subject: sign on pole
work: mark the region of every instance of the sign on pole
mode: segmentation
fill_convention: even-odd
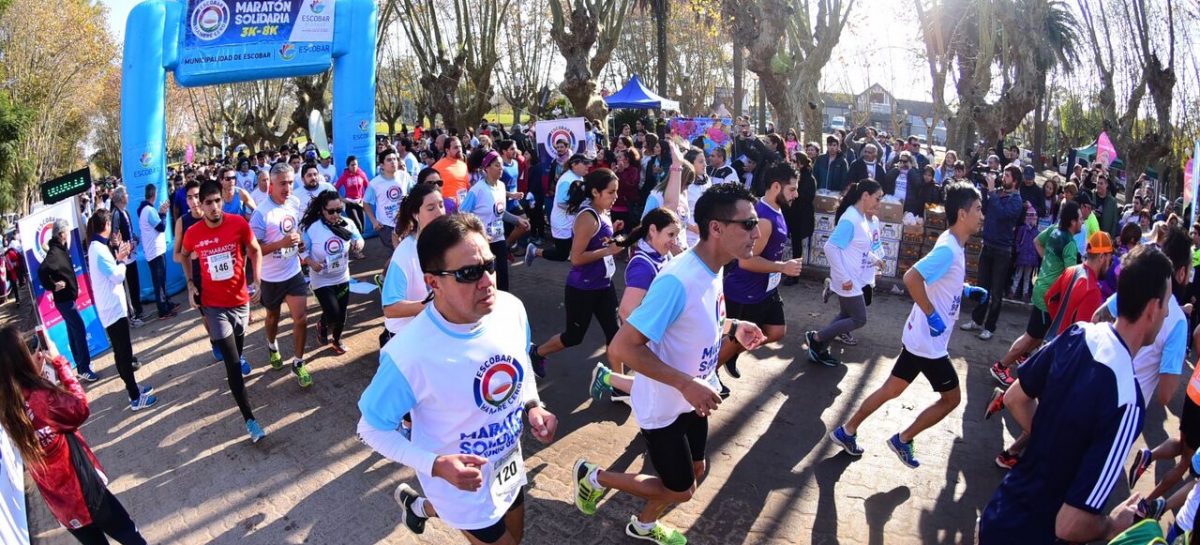
[[[92,181],[89,168],[85,167],[77,171],[45,182],[40,185],[41,200],[46,204],[52,204],[60,202],[76,195],[90,191],[92,187]]]
[[[38,280],[38,271],[48,252],[54,222],[61,220],[67,223],[69,230],[69,252],[79,289],[75,305],[84,322],[90,355],[95,356],[110,348],[110,344],[93,303],[89,275],[84,266],[86,262],[83,255],[84,239],[74,198],[38,210],[18,221],[18,229],[37,313],[51,340],[74,366],[76,362],[70,348],[67,327],[54,304],[52,292],[45,291]]]
[[[586,145],[586,136],[584,128],[584,117],[561,119],[541,120],[536,123],[535,128],[539,152],[539,160],[544,163],[554,160],[557,155],[553,145],[560,140],[567,141],[569,154],[583,153]]]

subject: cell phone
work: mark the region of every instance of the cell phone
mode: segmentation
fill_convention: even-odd
[[[618,234],[611,238],[611,243],[621,245],[623,245],[627,238],[626,234]]]

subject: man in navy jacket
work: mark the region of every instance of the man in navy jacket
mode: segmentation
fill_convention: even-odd
[[[989,178],[983,202],[985,219],[982,237],[984,243],[980,258],[977,286],[987,288],[990,295],[987,301],[976,306],[969,321],[964,322],[959,328],[965,331],[981,330],[978,336],[985,341],[992,338],[1001,309],[1001,304],[1007,285],[1013,259],[1014,232],[1023,214],[1023,202],[1016,187],[1023,174],[1021,168],[1009,164],[1002,173],[1002,182],[998,187],[993,178]]]

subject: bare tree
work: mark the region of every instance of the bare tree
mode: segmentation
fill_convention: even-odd
[[[746,50],[745,65],[758,76],[761,88],[776,114],[775,125],[782,130],[798,126],[801,119],[806,134],[821,134],[823,104],[819,90],[821,73],[828,62],[852,11],[855,0],[722,0],[722,14],[729,20],[735,48],[740,47]]]
[[[501,48],[505,53],[497,67],[496,77],[500,93],[514,110],[514,122],[520,122],[521,111],[527,111],[535,115],[540,115],[539,92],[549,86],[553,64],[554,50],[547,47],[527,46],[530,42],[547,34],[550,30],[549,9],[548,0],[534,0],[519,3],[507,15],[502,25],[502,37]]]
[[[217,85],[187,89],[187,95],[197,127],[199,145],[215,148],[221,147],[223,138],[228,137],[230,145],[245,144],[255,150],[278,146],[288,141],[302,125],[296,124],[292,114],[296,107],[293,79],[272,79],[241,83]]]
[[[610,60],[612,52],[621,34],[621,27],[633,0],[549,0],[552,17],[551,35],[566,62],[565,74],[560,89],[571,103],[576,113],[591,118],[606,117],[607,107],[597,92],[597,77]]]

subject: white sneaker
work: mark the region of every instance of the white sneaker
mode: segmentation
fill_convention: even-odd
[[[978,338],[982,340],[990,340],[993,336],[992,332],[985,329],[978,334]]]
[[[965,331],[973,331],[978,330],[982,328],[982,326],[973,322],[973,320],[967,320],[960,325],[960,330]]]

